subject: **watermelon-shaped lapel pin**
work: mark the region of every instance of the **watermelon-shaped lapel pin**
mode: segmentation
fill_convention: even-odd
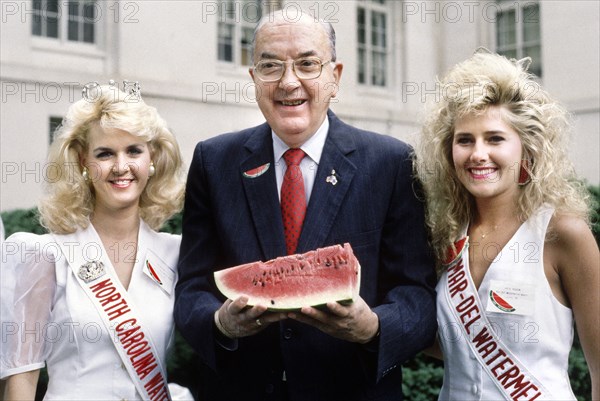
[[[262,175],[269,169],[270,165],[270,163],[266,163],[266,164],[260,166],[253,169],[251,169],[245,172],[243,172],[243,176],[247,178],[254,178],[258,177]]]
[[[149,272],[151,276],[158,284],[162,286],[163,284],[163,283],[156,271],[153,267],[148,260],[146,260],[146,264],[148,268]]]
[[[496,307],[504,312],[514,312],[515,308],[494,291],[490,290],[489,295],[491,300]]]

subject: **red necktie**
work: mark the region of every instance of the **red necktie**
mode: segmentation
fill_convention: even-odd
[[[284,176],[281,191],[281,207],[284,229],[287,255],[295,253],[300,235],[306,211],[306,198],[302,173],[299,165],[305,154],[303,150],[297,149],[290,149],[284,153],[283,157],[287,165],[287,169]]]

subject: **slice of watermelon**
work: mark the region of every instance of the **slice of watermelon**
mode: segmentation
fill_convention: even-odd
[[[229,299],[237,299],[241,294],[249,297],[248,305],[262,304],[275,311],[297,310],[304,306],[319,306],[333,301],[342,302],[352,302],[359,292],[360,280],[360,266],[349,243],[338,245],[322,248],[305,253],[277,258],[266,262],[254,262],[214,272],[215,282],[219,291]]]
[[[492,290],[490,290],[489,294],[490,298],[496,307],[505,312],[511,312],[515,311],[515,308],[505,300]]]

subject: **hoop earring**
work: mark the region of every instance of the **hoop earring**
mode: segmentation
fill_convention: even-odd
[[[84,166],[82,170],[82,176],[85,182],[89,182],[90,179],[89,172],[88,168]]]
[[[155,175],[156,171],[153,161],[151,161],[150,164],[149,169],[148,176],[151,177]]]
[[[531,177],[530,173],[533,166],[533,163],[531,159],[522,159],[521,164],[518,181],[518,185],[520,186],[524,186],[531,182]]]

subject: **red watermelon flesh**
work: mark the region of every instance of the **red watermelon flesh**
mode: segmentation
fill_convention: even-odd
[[[335,301],[340,302],[351,302],[358,294],[360,282],[360,266],[349,243],[344,244],[321,248],[306,253],[281,257],[265,262],[254,262],[214,272],[215,281],[219,291],[229,299],[237,299],[241,294],[249,297],[248,305],[263,304],[273,311],[296,310],[304,306],[316,306]]]

